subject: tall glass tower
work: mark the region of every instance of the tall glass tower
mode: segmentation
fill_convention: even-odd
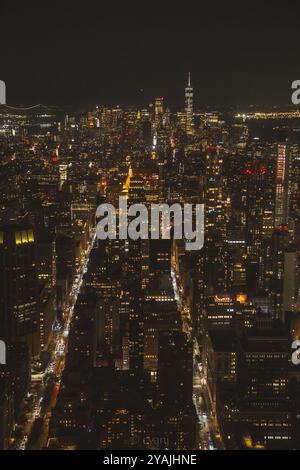
[[[278,144],[277,155],[276,182],[276,188],[275,211],[275,228],[281,226],[288,225],[289,193],[289,179],[290,167],[289,150],[287,142]]]
[[[187,134],[192,135],[194,130],[193,125],[193,88],[191,85],[191,76],[189,71],[188,78],[188,83],[186,88],[185,89],[185,102],[186,122],[186,130]]]

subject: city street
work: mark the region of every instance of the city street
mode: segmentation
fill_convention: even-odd
[[[22,435],[16,443],[16,450],[35,449],[41,449],[47,444],[49,422],[51,415],[51,410],[55,405],[65,364],[68,346],[69,331],[74,309],[81,287],[84,274],[86,271],[91,250],[95,240],[95,233],[93,232],[92,238],[85,253],[82,255],[81,264],[79,271],[75,277],[73,285],[70,292],[70,302],[64,313],[64,325],[56,326],[53,332],[52,339],[47,350],[52,351],[50,360],[44,372],[37,372],[34,364],[32,368],[31,383],[27,398],[31,400],[30,410],[26,412],[27,421],[23,427]]]
[[[175,298],[181,313],[183,325],[183,330],[193,342],[193,351],[194,355],[193,364],[193,401],[199,421],[199,449],[204,450],[215,450],[221,447],[218,437],[218,433],[214,431],[214,426],[212,423],[211,414],[207,390],[206,391],[207,385],[203,374],[203,370],[201,362],[198,362],[196,358],[200,358],[198,342],[198,339],[192,335],[192,323],[188,307],[185,302],[184,297],[180,294],[181,290],[178,284],[178,279],[173,268],[171,274]]]

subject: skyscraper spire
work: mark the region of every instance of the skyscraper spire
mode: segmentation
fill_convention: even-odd
[[[191,74],[192,73],[188,72],[188,87],[191,87]]]

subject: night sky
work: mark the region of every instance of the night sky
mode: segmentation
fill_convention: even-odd
[[[211,105],[281,104],[290,102],[290,86],[292,81],[300,78],[300,2],[268,0],[253,1],[217,1],[177,2],[166,0],[114,1],[110,0],[82,1],[80,6],[69,0],[35,2],[30,0],[19,2],[0,0],[0,42],[1,46],[0,79],[6,80],[8,104],[59,104],[88,105],[96,104],[117,105],[146,105],[156,96],[164,96],[172,108],[183,106],[184,92],[188,70],[192,72],[196,107]]]

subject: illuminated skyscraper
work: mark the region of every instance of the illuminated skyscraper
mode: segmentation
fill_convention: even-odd
[[[10,344],[17,342],[23,342],[27,344],[31,356],[37,356],[39,352],[39,342],[38,338],[39,322],[37,299],[37,282],[36,251],[36,244],[35,235],[31,227],[23,226],[5,226],[0,228],[0,269],[2,273],[2,277],[0,285],[0,317],[1,321],[0,332],[0,337],[6,340]]]
[[[288,216],[289,194],[289,152],[288,145],[285,141],[284,143],[278,143],[277,156],[276,183],[276,191],[275,214],[275,227],[279,227],[283,225],[288,225]]]
[[[188,84],[186,88],[185,89],[185,102],[186,122],[186,130],[187,134],[192,135],[193,133],[193,88],[191,85],[191,77],[189,72],[188,77]]]
[[[277,152],[276,185],[275,208],[275,229],[273,237],[274,242],[272,259],[274,264],[273,269],[274,276],[271,290],[274,302],[274,317],[283,319],[284,312],[283,303],[283,282],[285,271],[285,250],[288,245],[289,234],[288,230],[289,218],[289,203],[290,173],[290,164],[289,147],[286,139],[282,139],[278,145]]]
[[[125,243],[125,251],[123,271],[124,272],[123,287],[124,296],[122,300],[123,302],[123,309],[126,301],[127,307],[124,311],[128,315],[129,335],[129,366],[130,374],[136,377],[140,374],[143,368],[143,327],[142,304],[142,281],[145,270],[143,254],[143,244],[141,239],[135,240],[127,240]],[[145,203],[145,194],[143,177],[133,176],[131,170],[129,174],[130,176],[127,183],[128,187],[127,200],[128,207],[132,204],[136,204]]]
[[[226,263],[227,255],[227,248],[225,243],[227,230],[227,201],[224,194],[223,165],[223,158],[221,150],[218,146],[215,148],[208,144],[206,151],[206,179],[205,202],[206,202],[205,223],[206,234],[205,241],[205,245],[203,253],[205,257],[206,272],[205,289],[207,293],[213,294],[226,292],[227,287],[227,267]]]
[[[160,126],[162,122],[163,112],[163,98],[161,97],[159,97],[155,99],[155,126],[156,128]]]
[[[59,165],[59,171],[60,181],[60,185],[61,187],[66,180],[67,180],[68,174],[68,165],[64,164],[60,164],[62,165]]]

